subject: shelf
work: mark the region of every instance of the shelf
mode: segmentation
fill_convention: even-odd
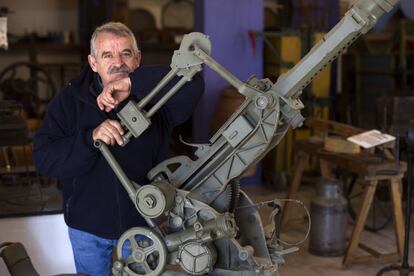
[[[82,44],[63,44],[59,43],[37,42],[19,42],[17,43],[13,43],[9,44],[9,47],[7,51],[22,50],[29,50],[33,49],[40,50],[45,50],[50,51],[48,50],[58,51],[63,50],[61,51],[76,50],[81,50],[85,48],[86,46]]]
[[[169,43],[138,43],[140,50],[150,50],[154,51],[159,50],[171,51],[176,50],[178,49],[180,45],[179,44]]]
[[[13,43],[9,44],[8,50],[4,51],[0,51],[2,53],[7,54],[8,52],[19,51],[29,51],[33,50],[38,51],[74,51],[89,50],[88,46],[81,44],[71,44],[49,43],[37,42],[33,43],[27,42],[28,43],[19,42],[17,43]],[[178,44],[171,43],[165,44],[167,43],[140,43],[139,46],[140,50],[147,51],[173,51],[179,48]]]
[[[4,167],[0,167],[0,175],[11,174],[21,174],[25,173],[36,172],[36,170],[35,166],[31,165],[27,165],[29,166],[13,166],[9,168]]]

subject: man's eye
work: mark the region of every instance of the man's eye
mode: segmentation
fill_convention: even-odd
[[[130,53],[123,53],[123,57],[125,58],[129,58],[133,55]]]
[[[107,59],[111,58],[111,55],[110,54],[107,54],[103,55],[104,60],[105,59]]]

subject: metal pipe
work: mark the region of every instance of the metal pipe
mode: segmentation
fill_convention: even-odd
[[[195,44],[194,45],[194,54],[213,70],[216,72],[226,80],[233,86],[239,90],[240,92],[240,88],[245,85],[245,83],[241,81],[213,59],[213,58],[206,53],[199,47]]]
[[[127,192],[131,200],[135,204],[135,200],[136,191],[142,186],[138,184],[134,186],[131,181],[126,175],[115,158],[110,151],[107,145],[101,141],[98,140],[94,142],[94,146],[99,149],[110,166]],[[162,235],[164,235],[160,228],[156,224],[152,219],[144,217],[145,220],[150,227]],[[137,188],[134,187],[137,186]]]
[[[132,134],[129,130],[122,138],[123,138],[123,142],[122,146],[124,146],[129,143],[129,142],[133,135]]]
[[[348,47],[355,40],[361,35],[370,30],[382,14],[391,10],[399,0],[377,0],[373,1],[367,0],[363,0],[354,4],[353,8],[347,12],[341,21],[331,30],[324,37],[320,42],[316,44],[304,58],[286,73],[280,76],[275,84],[273,89],[280,95],[287,98],[291,97],[295,98],[299,96],[302,90],[306,88],[315,77],[318,74]]]
[[[167,75],[164,76],[164,77],[150,93],[146,96],[137,104],[138,108],[138,109],[142,109],[157,93],[169,82],[175,77],[176,73],[174,70],[170,70]]]
[[[110,151],[107,145],[101,141],[99,140],[98,140],[94,142],[94,146],[99,149],[117,177],[126,190],[129,196],[134,203],[135,199],[136,189],[129,178],[128,178],[123,170]]]
[[[167,94],[158,101],[147,113],[147,117],[150,117],[166,102],[187,82],[187,79],[183,77],[182,77],[179,82],[174,85],[174,87],[169,90]]]

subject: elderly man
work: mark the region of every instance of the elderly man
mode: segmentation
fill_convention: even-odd
[[[188,83],[151,118],[153,124],[137,139],[132,139],[125,147],[121,147],[124,130],[117,119],[116,112],[119,104],[128,100],[138,100],[144,97],[162,78],[170,69],[166,66],[140,66],[141,54],[134,36],[124,24],[111,22],[98,27],[92,35],[90,54],[88,58],[89,65],[59,93],[50,103],[42,125],[36,134],[34,140],[34,157],[38,170],[42,174],[57,177],[63,185],[64,213],[65,220],[69,228],[69,235],[73,250],[77,272],[100,276],[111,274],[111,259],[112,249],[120,235],[129,228],[146,224],[130,200],[126,192],[99,151],[94,147],[93,142],[98,139],[111,146],[113,154],[130,179],[140,184],[148,183],[146,176],[147,172],[160,162],[167,158],[169,141],[173,127],[187,120],[191,115],[201,95],[203,88],[203,80],[198,76]]]

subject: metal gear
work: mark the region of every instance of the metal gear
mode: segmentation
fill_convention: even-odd
[[[236,207],[237,207],[240,195],[240,180],[238,179],[234,179],[229,182],[229,186],[231,187],[231,195],[229,203],[229,211],[232,212],[233,212]]]
[[[119,266],[113,269],[125,271],[129,276],[156,276],[161,274],[165,267],[167,256],[167,250],[163,240],[156,232],[144,227],[135,227],[126,231],[119,239],[116,250],[118,261],[115,263]]]
[[[211,203],[211,206],[217,210],[215,211],[224,212],[232,212],[237,205],[239,197],[240,191],[240,183],[239,179],[231,179],[227,185],[225,190]]]
[[[30,118],[43,118],[44,113],[47,105],[53,96],[56,90],[55,85],[48,71],[43,67],[38,64],[26,62],[16,62],[3,69],[0,73],[0,100],[12,101],[21,103],[26,114]]]

